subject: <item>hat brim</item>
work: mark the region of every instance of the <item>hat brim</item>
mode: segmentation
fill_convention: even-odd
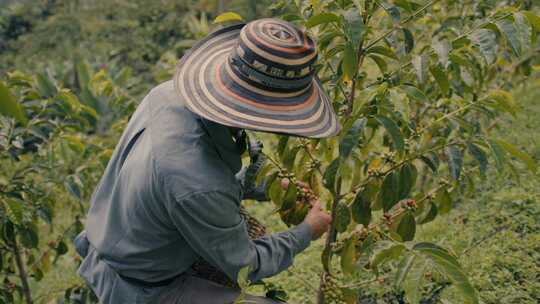
[[[320,81],[315,77],[310,85],[300,93],[284,93],[265,90],[259,87],[255,87],[242,80],[230,67],[227,63],[228,55],[236,43],[243,25],[239,24],[216,31],[197,43],[179,62],[174,78],[174,85],[177,92],[189,110],[209,120],[228,126],[259,131],[287,134],[313,138],[320,138],[334,136],[340,131],[340,125],[329,98],[323,91]]]

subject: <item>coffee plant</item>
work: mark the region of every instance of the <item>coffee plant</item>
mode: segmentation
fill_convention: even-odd
[[[283,221],[289,225],[300,223],[310,206],[306,197],[315,195],[325,202],[333,220],[321,257],[323,267],[317,299],[319,303],[358,303],[361,289],[390,280],[395,301],[419,304],[428,293],[434,299],[448,284],[462,296],[462,303],[479,303],[478,296],[454,252],[437,244],[415,240],[417,227],[430,222],[461,204],[467,204],[467,194],[475,191],[475,183],[487,175],[507,169],[515,174],[521,166],[535,172],[537,166],[532,158],[514,146],[493,136],[491,131],[503,115],[515,116],[520,106],[508,91],[516,80],[529,76],[531,62],[537,60],[540,50],[537,38],[540,30],[540,17],[531,11],[532,2],[514,1],[380,1],[373,0],[299,1],[281,1],[270,7],[285,19],[305,27],[318,42],[319,56],[318,74],[330,95],[343,127],[339,136],[327,139],[310,139],[282,136],[265,137],[268,162],[258,173],[257,184],[266,181],[267,192]],[[283,177],[291,181],[286,190],[282,189]],[[239,19],[233,13],[218,20]]]
[[[92,139],[88,135],[101,130],[105,125],[99,122],[104,119],[110,124],[109,115],[120,115],[125,107],[129,107],[131,101],[113,83],[114,78],[109,78],[105,70],[95,73],[90,72],[82,83],[81,96],[85,96],[85,102],[81,102],[78,97],[69,90],[61,87],[45,73],[32,76],[17,72],[9,73],[5,82],[0,82],[0,130],[0,159],[2,166],[0,173],[0,277],[3,281],[0,287],[0,303],[13,303],[17,293],[28,304],[34,302],[30,287],[30,279],[38,283],[57,262],[59,257],[67,253],[73,238],[83,229],[82,221],[86,212],[86,203],[112,152],[102,141]],[[66,300],[76,294],[77,299],[88,299],[94,296],[83,284],[77,282],[66,288]],[[61,209],[63,214],[69,214],[69,221],[61,220],[61,224],[55,222],[55,209]],[[126,121],[120,120],[121,126]]]

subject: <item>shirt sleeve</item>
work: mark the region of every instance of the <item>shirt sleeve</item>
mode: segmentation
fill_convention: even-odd
[[[240,269],[249,266],[251,270],[248,279],[253,282],[272,276],[286,269],[292,264],[294,256],[308,247],[311,240],[311,229],[308,224],[304,223],[287,231],[273,234],[256,240],[250,240],[248,234],[243,217],[239,214],[239,201],[234,195],[219,191],[208,191],[210,192],[197,193],[178,199],[170,209],[170,215],[175,225],[192,249],[208,262],[221,270],[232,279],[236,280]]]

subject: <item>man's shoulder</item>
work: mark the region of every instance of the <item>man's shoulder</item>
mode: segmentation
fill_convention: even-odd
[[[202,125],[201,121],[197,115],[188,110],[184,103],[176,93],[172,81],[168,81],[153,88],[146,98],[150,98],[150,108],[155,100],[159,109],[155,109],[151,124],[152,148],[153,157],[157,174],[170,188],[174,188],[175,196],[179,196],[184,193],[205,191],[211,189],[220,189],[224,187],[230,189],[232,185],[236,184],[233,173],[220,158],[209,136]]]

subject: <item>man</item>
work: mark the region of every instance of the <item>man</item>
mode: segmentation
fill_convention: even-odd
[[[241,166],[242,141],[233,135],[240,129],[247,129],[317,138],[336,135],[340,128],[328,98],[324,93],[313,69],[317,56],[314,42],[301,30],[289,23],[275,19],[261,19],[245,25],[240,24],[218,30],[199,42],[180,61],[174,80],[161,84],[150,92],[136,110],[118,144],[103,176],[93,196],[84,232],[76,239],[77,250],[84,257],[79,272],[103,303],[232,303],[240,292],[197,277],[190,272],[190,266],[201,258],[222,271],[234,281],[242,268],[249,267],[249,280],[254,281],[277,274],[291,265],[294,257],[328,229],[331,218],[316,201],[303,223],[287,231],[254,240],[249,240],[244,220],[238,213],[243,191],[235,176]],[[253,303],[276,303],[266,298],[248,297]]]

